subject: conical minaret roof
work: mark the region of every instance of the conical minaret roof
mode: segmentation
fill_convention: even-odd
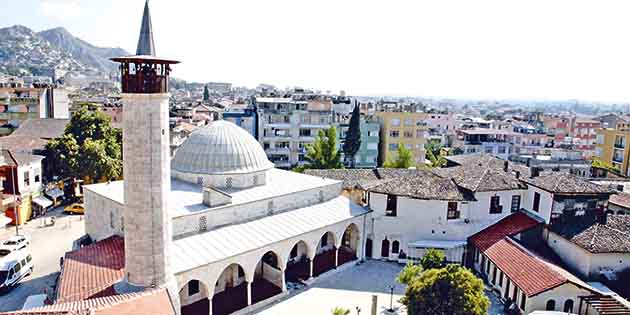
[[[155,46],[153,36],[152,26],[149,8],[148,0],[145,3],[143,16],[140,33],[136,53],[136,55],[141,56],[155,56]]]

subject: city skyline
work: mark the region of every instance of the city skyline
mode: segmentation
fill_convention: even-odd
[[[184,61],[177,68],[178,77],[190,81],[224,81],[251,87],[264,82],[282,87],[295,86],[334,91],[344,90],[353,95],[429,96],[471,99],[576,99],[588,101],[617,102],[630,101],[626,72],[630,73],[630,44],[625,41],[623,30],[630,28],[630,23],[623,15],[630,5],[619,1],[571,1],[512,3],[489,1],[470,3],[454,1],[436,3],[420,2],[400,2],[393,6],[382,7],[374,2],[347,1],[340,3],[321,1],[314,5],[303,2],[274,1],[265,3],[241,1],[202,3],[182,0],[177,6],[166,0],[151,0],[153,18],[166,22],[154,26],[161,35],[156,42],[158,54]],[[99,46],[121,47],[130,52],[135,51],[137,24],[135,16],[145,3],[141,0],[125,1],[27,0],[5,4],[0,17],[3,27],[20,24],[38,31],[59,26],[67,28],[73,35]],[[26,11],[34,14],[19,14]]]

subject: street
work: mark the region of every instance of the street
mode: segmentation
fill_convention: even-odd
[[[68,251],[72,250],[73,242],[84,235],[84,227],[83,216],[62,214],[62,206],[48,212],[45,218],[50,220],[50,216],[56,216],[56,222],[54,226],[44,227],[44,218],[37,218],[20,227],[20,234],[28,235],[31,239],[30,248],[35,267],[33,274],[22,280],[20,284],[11,291],[0,294],[0,311],[12,311],[20,309],[28,296],[52,291],[56,282],[60,268],[60,259]],[[0,241],[15,234],[15,226],[10,226],[0,230]]]

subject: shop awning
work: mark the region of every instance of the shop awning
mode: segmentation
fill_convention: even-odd
[[[55,199],[64,196],[64,192],[61,189],[57,188],[53,188],[53,189],[46,191],[45,194],[46,195],[49,197]]]
[[[41,196],[33,199],[32,202],[36,204],[45,209],[52,205],[53,203],[52,201],[42,196]]]

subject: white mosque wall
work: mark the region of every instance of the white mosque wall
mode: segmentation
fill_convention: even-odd
[[[293,209],[301,208],[320,203],[330,200],[339,196],[341,188],[341,182],[334,184],[276,197],[259,200],[253,202],[241,204],[221,206],[214,208],[180,216],[173,217],[173,232],[174,238],[179,238],[209,230],[217,227],[244,222],[281,212],[289,211]]]
[[[171,170],[173,177],[186,182],[196,184],[202,184],[205,186],[220,188],[246,188],[263,185],[266,183],[267,177],[267,171],[262,171],[243,174],[218,174],[214,175],[186,173],[175,170]]]
[[[99,241],[114,235],[123,236],[124,228],[124,223],[122,218],[123,208],[123,204],[107,198],[99,194],[88,189],[84,189],[85,215],[85,225],[86,233],[95,241]]]

